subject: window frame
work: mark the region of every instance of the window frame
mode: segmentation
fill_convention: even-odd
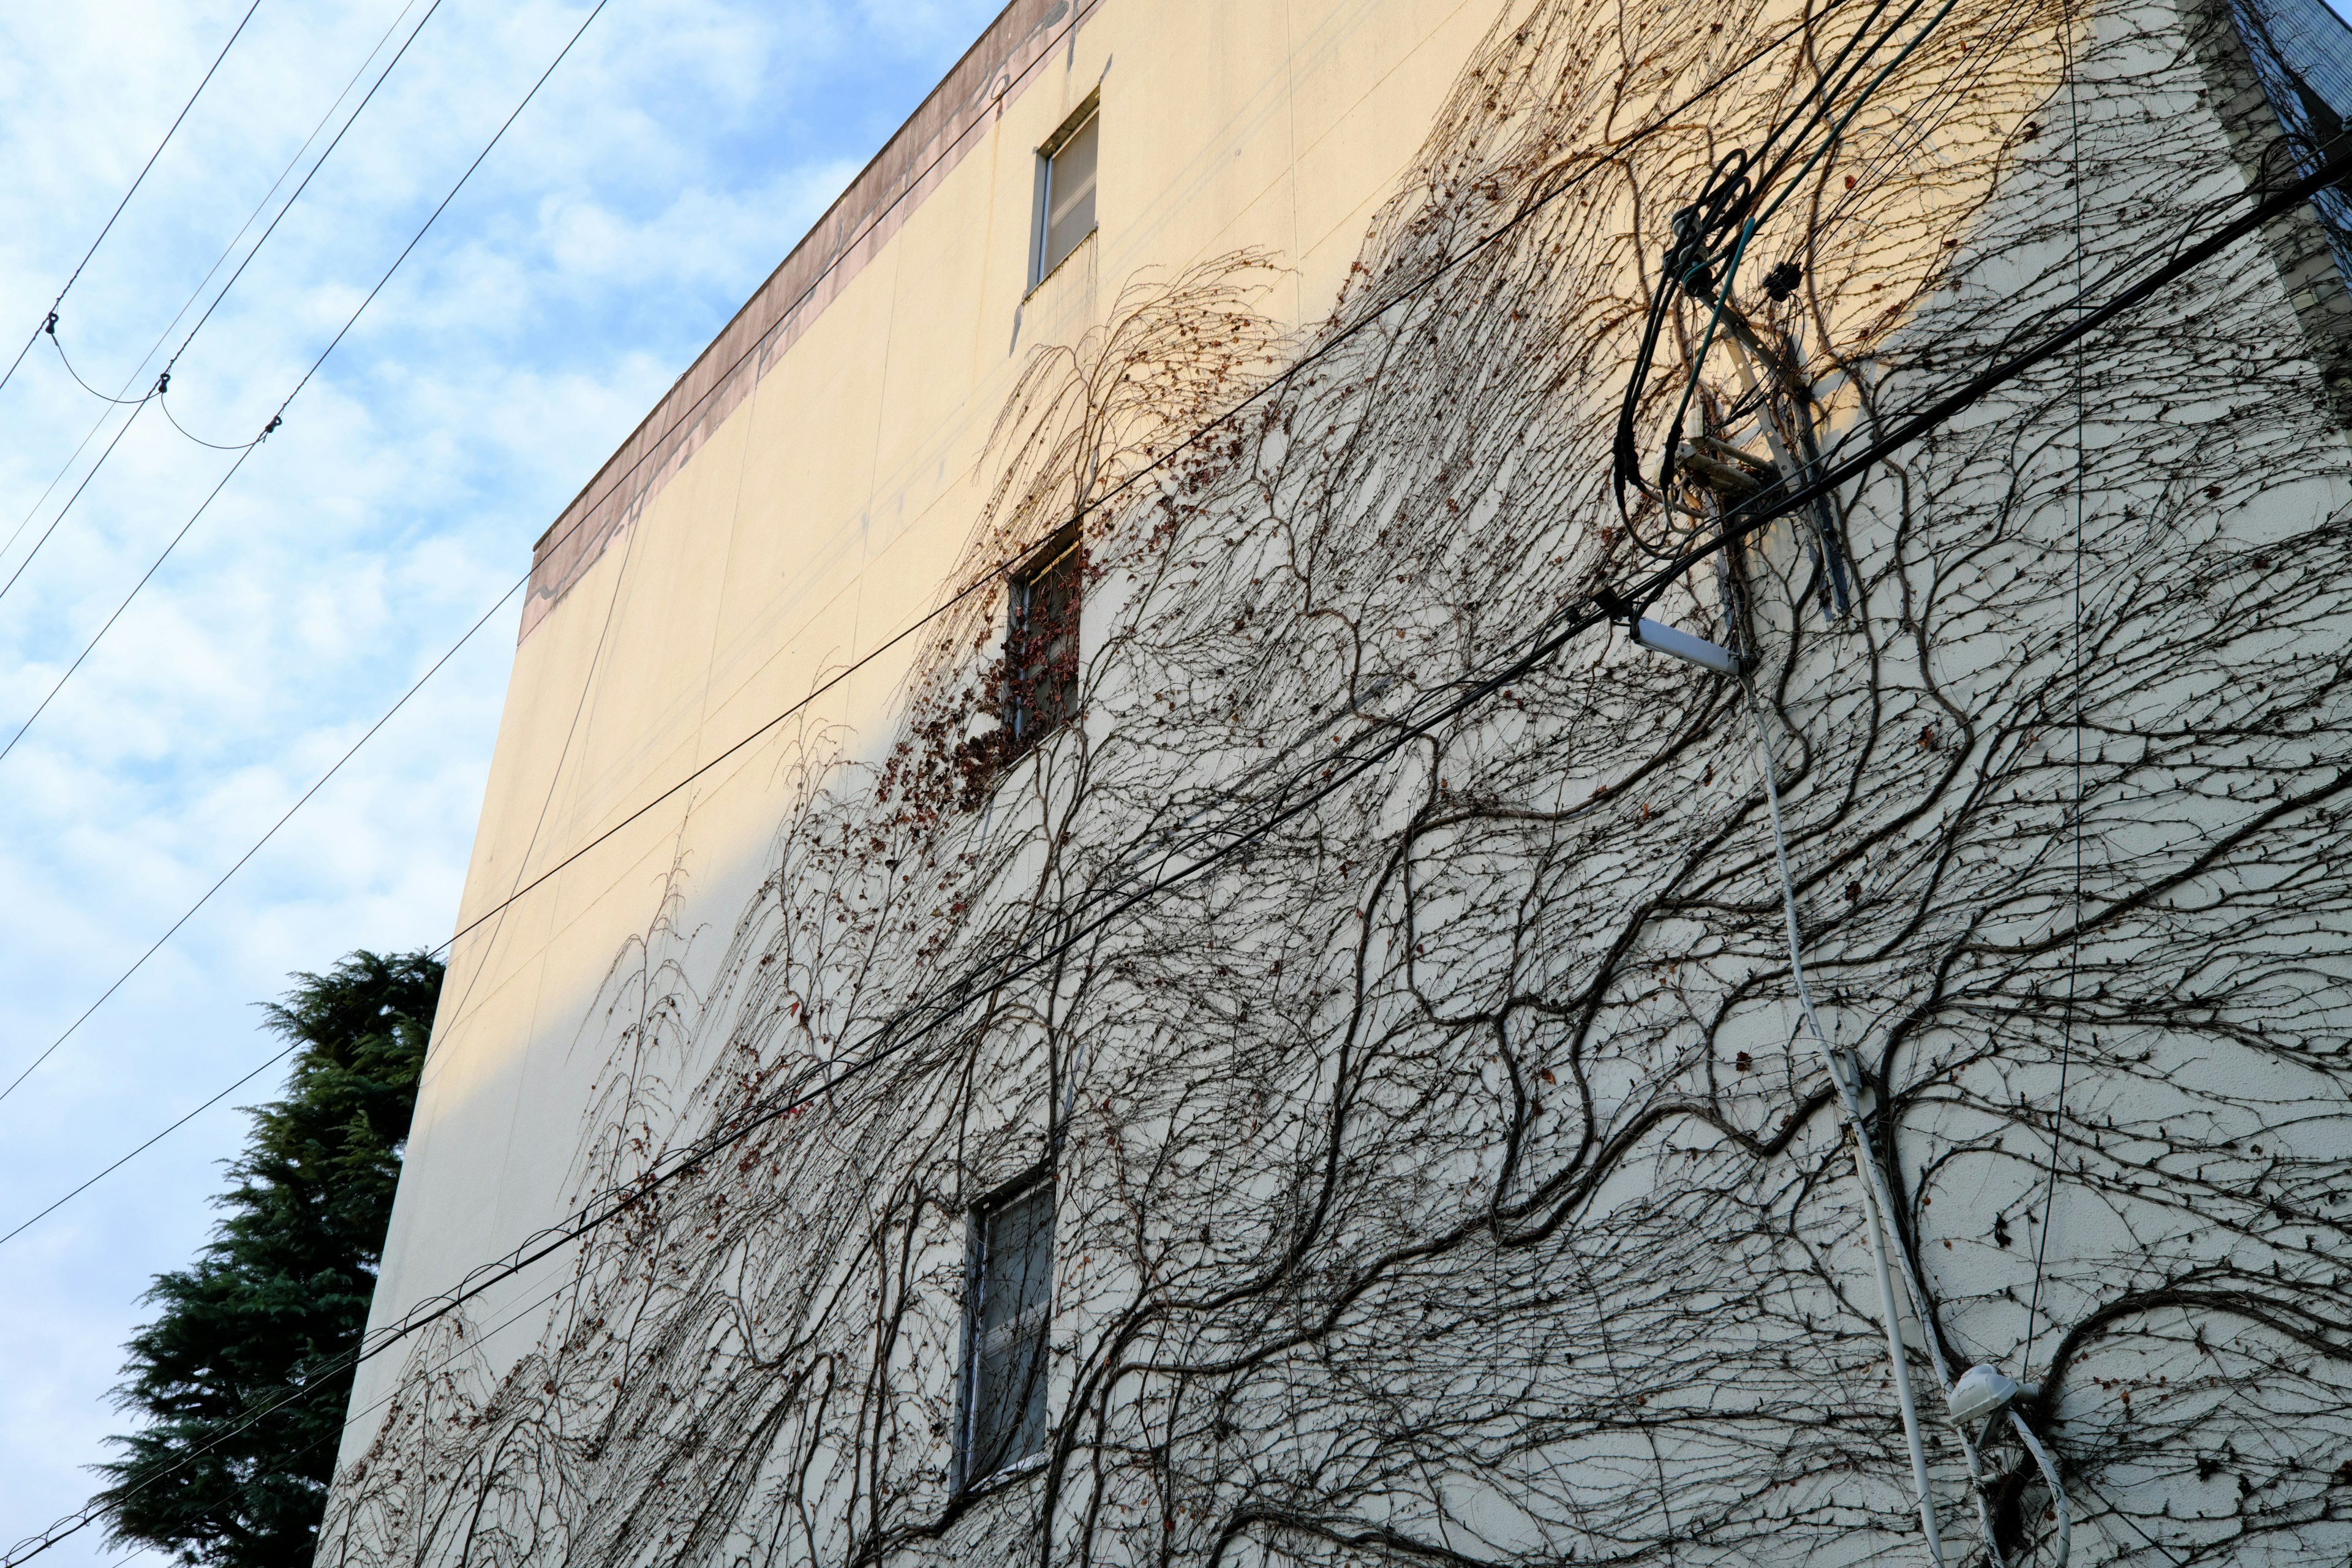
[[[1053,166],[1056,156],[1091,125],[1097,130],[1097,158],[1094,180],[1097,199],[1100,187],[1100,93],[1098,89],[1088,96],[1035,152],[1034,200],[1029,247],[1028,290],[1033,292],[1100,226],[1097,219],[1059,257],[1047,260],[1053,199]]]
[[[1016,1317],[1014,1330],[1035,1336],[1036,1398],[1041,1428],[1047,1427],[1045,1403],[1054,1303],[1055,1241],[1057,1209],[1052,1172],[1042,1165],[1024,1173],[972,1205],[967,1229],[962,1346],[958,1370],[958,1409],[954,1440],[954,1491],[969,1493],[1034,1470],[1045,1462],[1049,1433],[1041,1429],[1036,1447],[983,1469],[980,1431],[982,1359],[987,1348],[982,1342],[991,1226],[1019,1205],[1042,1197],[1045,1212],[1035,1234],[1042,1253],[1045,1276],[1042,1297],[1033,1309],[1037,1321],[1024,1328]]]
[[[1081,526],[1074,521],[1056,531],[1008,572],[1004,654],[1004,689],[1002,700],[1003,760],[1008,763],[1024,755],[1068,725],[1077,715],[1085,593],[1085,542]],[[1037,605],[1036,592],[1065,566],[1068,573],[1068,626],[1046,643],[1046,659],[1028,664],[1029,617]],[[1054,687],[1054,710],[1048,714],[1036,698],[1060,655],[1054,650],[1066,638],[1069,665],[1066,680]]]

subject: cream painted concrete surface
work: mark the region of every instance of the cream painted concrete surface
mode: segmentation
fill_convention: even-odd
[[[575,1048],[606,979],[678,892],[680,917],[736,908],[756,881],[788,784],[777,773],[797,737],[829,727],[851,756],[887,746],[915,639],[895,640],[940,603],[986,492],[979,467],[1000,405],[1037,345],[1070,343],[1102,318],[1122,286],[1245,247],[1264,249],[1285,269],[1260,308],[1295,329],[1328,314],[1372,216],[1417,152],[1465,58],[1496,15],[1484,0],[1102,0],[962,159],[518,647],[472,862],[371,1322],[396,1320],[561,1217],[596,1058]],[[1097,88],[1103,110],[1097,233],[1033,292],[1026,288],[1036,148]],[[365,1447],[398,1369],[396,1354],[362,1367],[343,1456]],[[562,1254],[499,1291],[477,1316],[494,1323],[562,1276]]]

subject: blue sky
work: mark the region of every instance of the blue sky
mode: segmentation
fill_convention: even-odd
[[[0,1083],[39,1053],[523,571],[532,540],[984,26],[997,0],[613,0],[571,58],[92,658],[0,767]],[[272,1056],[252,1005],[351,949],[434,944],[449,933],[508,671],[517,613],[512,604],[194,922],[0,1107],[1,1232]],[[399,65],[178,363],[170,412],[204,440],[247,440],[586,14],[584,3],[441,0]],[[110,392],[152,380],[146,355],[290,162],[280,200],[433,0],[267,0],[62,308],[58,341],[86,379]],[[150,1277],[189,1258],[213,1222],[207,1200],[245,1126],[234,1110],[276,1090],[268,1073],[0,1251],[0,1544],[79,1506],[119,1415],[106,1401]],[[0,353],[13,356],[250,0],[82,0],[0,8]],[[184,437],[145,410],[0,605],[0,742],[4,742],[232,460]],[[0,582],[16,570],[117,427],[42,342],[0,397]],[[118,1559],[88,1535],[49,1554],[57,1567]],[[301,147],[383,38],[390,38],[319,142]]]

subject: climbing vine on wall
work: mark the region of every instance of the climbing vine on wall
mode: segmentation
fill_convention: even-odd
[[[2352,1076],[2346,463],[2285,300],[2252,243],[2104,335],[2000,389],[1843,494],[1829,524],[1854,577],[1850,612],[1824,617],[1821,557],[1790,525],[1681,580],[1649,613],[1757,653],[1744,686],[1591,634],[1438,723],[1423,721],[1525,647],[1532,627],[1713,526],[1709,498],[1612,500],[1612,427],[1674,207],[1822,79],[1846,39],[1917,9],[1642,8],[1549,0],[1512,7],[1474,55],[1323,325],[1287,334],[1262,309],[1280,258],[1247,252],[1137,282],[1097,330],[1032,362],[990,441],[986,500],[887,755],[859,763],[828,732],[800,737],[765,880],[714,930],[681,871],[583,1027],[604,1060],[572,1179],[582,1194],[625,1185],[673,1149],[791,1102],[589,1237],[551,1302],[518,1296],[519,1359],[485,1308],[418,1342],[367,1450],[339,1477],[322,1563],[1839,1563],[1917,1550],[1908,1478],[1837,1107],[1796,1016],[1757,735],[1774,756],[1814,990],[1867,1077],[1874,1138],[1943,1352],[2039,1383],[2028,1410],[2067,1478],[2077,1562],[2340,1562],[2352,1539],[2352,1301],[2344,1272]],[[1834,449],[2049,327],[2238,195],[2221,134],[2197,110],[2210,18],[2159,5],[1956,0],[1758,233],[1735,299],[1810,396],[1780,410]],[[976,1198],[1043,1164],[1055,1184],[1051,1438],[1041,1467],[969,1487],[953,1465],[968,1219]],[[1076,718],[1018,753],[1003,742],[1003,570],[1075,521],[1086,563]],[[1696,365],[1696,428],[1736,446],[1761,405],[1680,301],[1636,423],[1654,436]],[[2005,1558],[2048,1560],[2053,1500],[2020,1449],[1986,1449],[1987,1510]],[[1952,1561],[1983,1560],[1961,1455],[1929,1392],[1929,1446]]]

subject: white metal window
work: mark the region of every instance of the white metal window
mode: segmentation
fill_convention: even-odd
[[[1044,1450],[1047,1331],[1050,1313],[1053,1227],[1052,1188],[1042,1181],[984,1207],[974,1219],[969,1275],[963,1430],[960,1470],[964,1485],[981,1481]]]
[[[1090,101],[1039,153],[1037,186],[1037,208],[1033,244],[1032,286],[1045,279],[1095,228],[1099,116],[1098,104]]]

